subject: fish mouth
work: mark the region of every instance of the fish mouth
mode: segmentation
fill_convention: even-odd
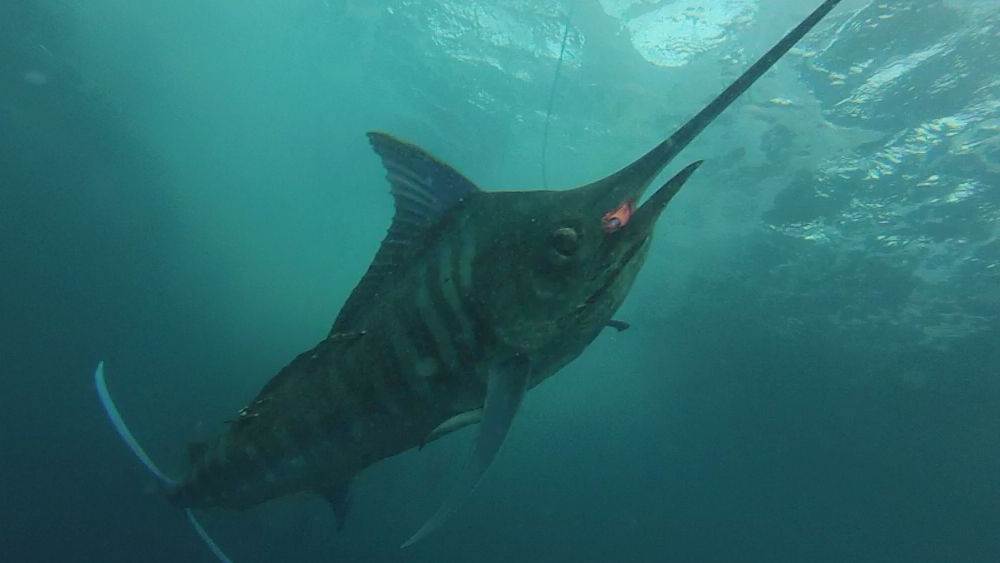
[[[656,221],[671,199],[704,161],[697,161],[688,165],[659,188],[639,207],[635,207],[635,202],[642,194],[646,186],[630,189],[631,193],[625,192],[625,198],[613,208],[602,210],[603,249],[599,252],[605,253],[607,262],[589,277],[589,283],[600,282],[600,286],[562,318],[573,318],[578,321],[584,312],[596,305],[614,288],[619,279],[650,239]],[[603,198],[606,204],[608,198]]]
[[[583,307],[595,304],[614,284],[628,265],[635,257],[639,252],[643,245],[649,240],[648,237],[644,237],[630,243],[631,244],[622,256],[614,270],[607,277],[602,285],[593,293],[588,297],[580,307]]]
[[[634,207],[635,198],[628,198],[616,208],[604,214],[602,221],[607,242],[614,246],[627,245],[620,258],[614,261],[612,271],[607,275],[602,284],[581,303],[575,308],[577,314],[598,303],[600,299],[612,289],[619,278],[643,247],[650,240],[653,226],[671,199],[704,161],[699,160],[690,164],[675,175],[651,195],[647,201],[637,208]],[[609,219],[619,219],[618,223],[609,228]]]
[[[679,191],[694,172],[703,164],[704,160],[698,160],[688,165],[672,177],[658,189],[639,207],[635,210],[631,217],[630,227],[637,231],[643,239],[649,236],[656,221],[671,200]]]

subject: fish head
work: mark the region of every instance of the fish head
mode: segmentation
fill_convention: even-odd
[[[492,220],[482,220],[491,227],[478,238],[487,243],[479,254],[477,268],[481,302],[491,319],[498,339],[508,347],[530,353],[562,349],[571,357],[592,340],[624,301],[646,258],[655,225],[669,201],[702,162],[698,161],[683,169],[640,205],[636,205],[650,181],[634,183],[613,182],[613,177],[593,184],[564,191],[491,192],[483,211]]]

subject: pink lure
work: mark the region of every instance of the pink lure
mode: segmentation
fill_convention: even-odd
[[[602,229],[608,234],[613,233],[625,227],[628,223],[635,209],[633,200],[629,199],[624,202],[617,208],[604,214],[602,218]]]

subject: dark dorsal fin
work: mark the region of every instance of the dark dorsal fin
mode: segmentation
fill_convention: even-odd
[[[395,215],[387,234],[366,273],[346,302],[333,326],[331,333],[349,330],[359,311],[382,290],[384,284],[408,266],[423,250],[435,229],[453,209],[479,190],[473,183],[451,167],[441,162],[417,146],[401,141],[383,133],[369,131],[368,136],[375,151],[381,158],[386,169],[395,205]]]

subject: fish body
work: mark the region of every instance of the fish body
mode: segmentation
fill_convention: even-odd
[[[484,407],[489,367],[515,352],[529,355],[534,363],[528,387],[536,386],[578,355],[598,334],[624,299],[647,253],[648,238],[640,241],[625,272],[610,268],[611,262],[597,264],[587,275],[600,276],[616,272],[616,283],[603,289],[599,298],[567,291],[565,286],[577,282],[558,269],[570,267],[565,241],[561,251],[548,241],[563,236],[603,238],[600,213],[588,214],[592,228],[584,233],[578,195],[569,191],[485,192],[468,183],[466,193],[427,229],[391,231],[382,247],[391,251],[377,260],[344,309],[327,338],[299,356],[277,374],[214,442],[191,447],[191,472],[170,495],[184,507],[243,509],[280,496],[306,491],[323,494],[373,463],[424,443],[435,429],[454,417]],[[393,174],[414,175],[414,155],[442,178],[456,173],[414,146],[380,133],[371,133],[371,140]],[[407,194],[397,194],[397,221],[407,213]],[[392,253],[395,246],[421,247],[412,253]],[[575,235],[554,235],[559,228],[571,228]],[[525,264],[523,273],[512,269],[513,264]]]
[[[185,510],[201,536],[217,554],[221,553],[194,518],[192,508],[243,509],[293,493],[313,492],[329,500],[341,526],[349,505],[351,478],[374,463],[471,424],[479,424],[472,457],[439,510],[403,546],[417,542],[445,523],[474,489],[499,450],[526,391],[558,372],[588,346],[605,326],[628,327],[611,317],[625,300],[647,256],[657,219],[702,162],[689,163],[638,205],[650,184],[681,150],[840,2],[827,0],[710,103],[673,134],[633,162],[603,179],[569,190],[487,191],[418,147],[383,133],[369,133],[370,142],[385,166],[396,209],[392,224],[368,271],[350,295],[327,336],[280,371],[214,441],[190,445],[190,471],[176,482],[158,470],[125,426],[108,393],[102,364],[94,375],[98,393],[115,428],[144,465],[165,484],[170,498]]]

